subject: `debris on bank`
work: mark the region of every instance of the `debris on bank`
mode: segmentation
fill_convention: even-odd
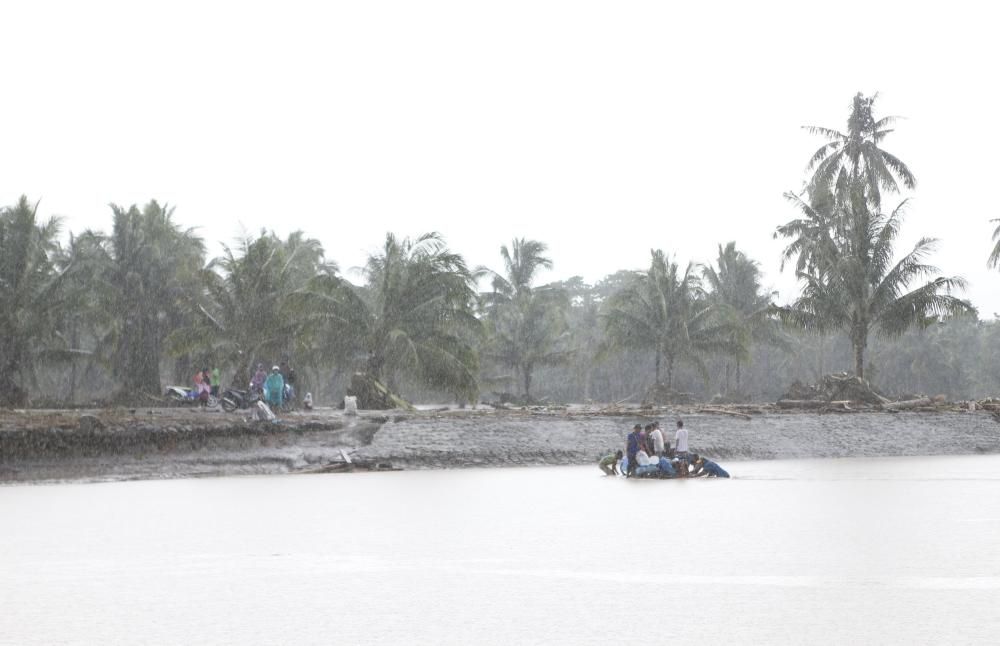
[[[929,412],[951,412],[985,410],[1000,414],[1000,400],[993,398],[977,401],[951,401],[945,396],[909,395],[894,399],[885,396],[864,379],[845,373],[827,375],[816,384],[807,385],[797,381],[793,382],[789,389],[775,404],[778,409],[788,411],[841,412],[856,412],[885,411],[890,413],[904,411]]]

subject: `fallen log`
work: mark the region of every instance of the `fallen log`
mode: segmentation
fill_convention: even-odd
[[[630,400],[635,397],[639,393],[634,393],[623,399],[611,403],[601,408],[598,412],[603,412],[613,410],[617,410],[620,405]]]
[[[817,409],[826,407],[829,403],[827,400],[800,400],[782,399],[775,402],[779,409]]]
[[[927,397],[922,398],[888,403],[883,405],[883,409],[892,411],[903,410],[907,410],[924,407],[932,406],[933,404],[931,399]]]
[[[712,408],[700,408],[696,411],[700,413],[726,415],[750,421],[752,418],[749,414],[722,409]]]

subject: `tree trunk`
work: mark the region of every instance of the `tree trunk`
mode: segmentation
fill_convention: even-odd
[[[817,381],[822,379],[824,375],[824,345],[825,335],[822,333],[818,333],[818,370]]]
[[[28,400],[28,393],[17,384],[16,377],[19,373],[18,365],[13,361],[5,361],[0,372],[0,404],[12,406],[22,406],[27,404]]]
[[[864,355],[867,345],[867,328],[863,325],[858,325],[852,332],[851,339],[854,350],[855,358],[855,375],[859,378],[864,379]]]
[[[672,376],[673,370],[674,358],[671,354],[667,359],[667,384],[666,382],[668,392],[672,391]]]
[[[738,392],[741,392],[741,360],[737,359],[735,368],[736,386]]]
[[[70,377],[70,384],[68,398],[70,403],[76,403],[77,374],[78,370],[76,354],[75,354],[71,364]],[[79,350],[79,335],[78,326],[74,324],[71,328],[70,339],[71,346],[73,350]]]
[[[660,348],[658,346],[655,355],[655,383],[657,384],[661,383],[660,381],[661,367],[661,357],[662,353]]]
[[[523,381],[525,402],[527,403],[531,401],[530,390],[532,369],[529,363],[523,366]]]
[[[385,358],[380,352],[370,352],[367,361],[367,372],[378,381],[382,382],[385,363]]]

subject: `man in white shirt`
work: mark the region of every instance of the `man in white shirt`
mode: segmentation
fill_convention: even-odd
[[[688,431],[684,427],[682,420],[677,420],[677,430],[675,436],[676,448],[675,446],[676,453],[678,458],[686,461],[688,458]]]
[[[665,440],[658,423],[654,423],[649,435],[652,440],[654,454],[659,457],[664,455],[665,447]]]

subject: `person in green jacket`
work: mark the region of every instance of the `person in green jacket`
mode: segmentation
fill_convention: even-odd
[[[268,405],[275,409],[281,406],[283,402],[284,384],[284,379],[281,374],[279,366],[273,366],[271,373],[267,378],[264,384],[264,388]]]
[[[623,452],[619,450],[614,454],[610,454],[601,459],[599,463],[599,466],[606,475],[618,475],[618,465],[621,461],[623,457]]]
[[[210,377],[211,393],[214,397],[219,397],[220,388],[221,384],[221,374],[219,369],[216,367],[212,369]]]

